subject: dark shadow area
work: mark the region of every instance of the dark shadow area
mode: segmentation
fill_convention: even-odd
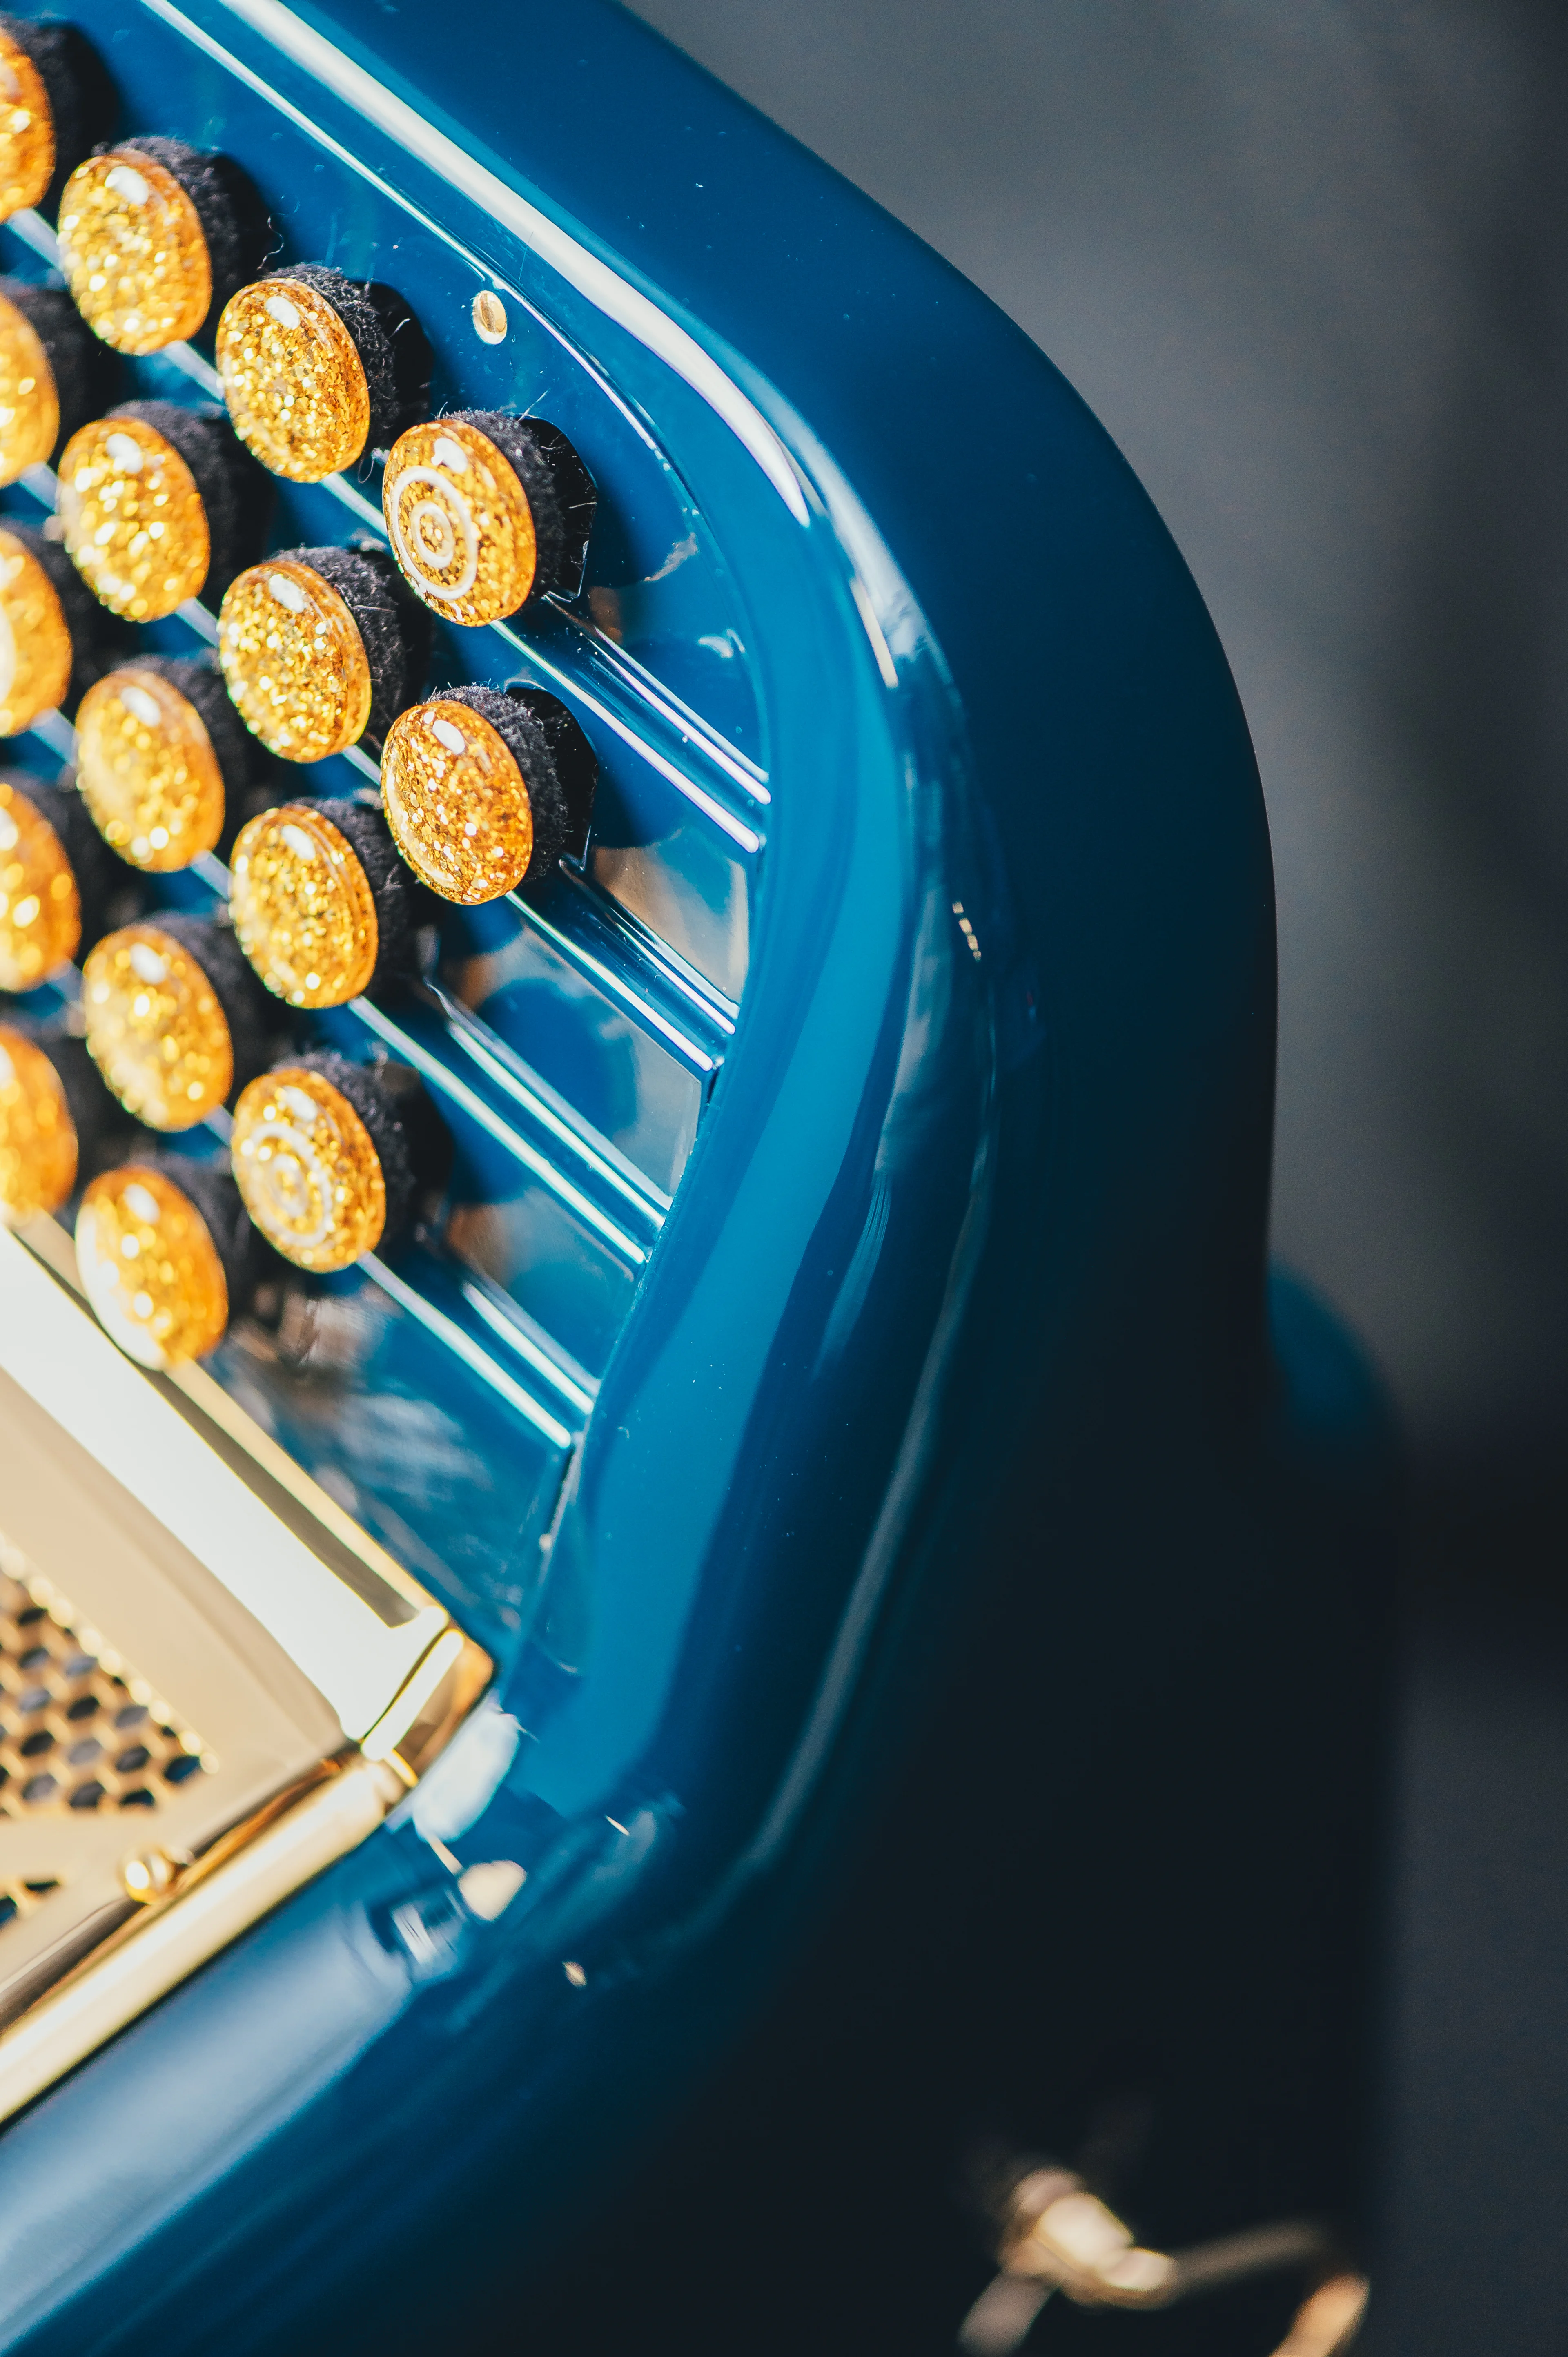
[[[642,0],[639,12],[897,214],[987,289],[1063,368],[1133,459],[1192,565],[1230,654],[1259,750],[1278,867],[1282,999],[1275,1242],[1366,1337],[1388,1375],[1412,1442],[1415,1488],[1403,1624],[1397,1857],[1391,1879],[1380,2292],[1365,2345],[1393,2357],[1561,2357],[1568,2334],[1561,2250],[1568,2194],[1568,1488],[1561,1469],[1568,1400],[1568,27],[1551,5],[1197,0],[1179,10],[1073,0],[796,0],[789,10],[717,0]],[[756,2242],[721,2254],[691,2295],[709,2322],[731,2301],[735,2347],[771,2346],[752,2326],[783,2276],[806,2275],[826,2308],[776,2307],[824,2345],[938,2350],[983,2268],[963,2213],[913,2036],[904,2071],[857,2079],[853,2041],[835,2061],[844,2098],[793,2158],[822,2180],[806,2208],[778,2215],[777,2104],[756,2049],[729,2088],[754,2106],[755,2141],[724,2145],[722,2169],[755,2179],[757,2201],[727,2200],[725,2233]],[[639,2190],[664,2222],[634,2245],[655,2276],[703,2199],[719,2146],[705,2113]],[[964,2001],[985,2004],[994,1959],[970,1958]],[[674,2261],[645,2313],[680,2312]]]

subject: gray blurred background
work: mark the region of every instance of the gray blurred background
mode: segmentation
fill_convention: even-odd
[[[1374,2345],[1391,2357],[1564,2357],[1568,2345],[1568,14],[1560,7],[1354,0],[640,0],[639,13],[898,216],[984,288],[1058,364],[1111,430],[1159,504],[1214,613],[1252,725],[1273,828],[1280,903],[1282,1006],[1275,1249],[1347,1311],[1387,1372],[1411,1437],[1414,1483],[1387,2098],[1389,2227]]]

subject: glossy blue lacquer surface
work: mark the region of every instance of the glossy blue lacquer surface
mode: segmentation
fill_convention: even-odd
[[[348,2298],[365,2330],[464,2223],[515,2257],[521,2324],[532,2256],[761,1996],[812,1924],[883,1781],[941,1688],[944,1658],[1006,1595],[1123,1594],[1129,1649],[1159,1656],[1174,1608],[1158,1531],[1221,1525],[1261,1546],[1278,1514],[1262,1275],[1273,1043],[1272,885],[1255,767],[1221,651],[1178,555],[1118,453],[1050,365],[987,302],[883,215],[628,20],[590,0],[474,15],[97,0],[76,12],[104,48],[137,126],[231,148],[267,188],[291,253],[396,282],[436,340],[444,400],[539,406],[581,442],[605,498],[585,600],[448,675],[532,678],[574,700],[606,766],[593,856],[542,900],[453,924],[424,996],[338,1019],[346,1045],[376,1029],[430,1078],[458,1143],[452,1213],[473,1257],[412,1251],[392,1288],[343,1288],[346,1379],[310,1427],[279,1391],[274,1426],[436,1585],[503,1663],[498,1692],[422,1800],[33,2108],[0,2141],[0,2303],[6,2347],[231,2351],[290,2345]],[[409,1295],[494,1353],[507,1318],[536,1354],[506,1359],[559,1437],[452,1361],[438,1399]],[[499,1921],[470,1920],[425,1832],[467,1861],[514,1857],[530,1879]],[[538,211],[510,219],[408,135],[398,102]],[[473,290],[493,280],[515,308],[517,340],[488,355],[463,328]],[[1075,1731],[1093,1680],[1069,1663],[1045,1716]],[[324,491],[282,537],[345,536]],[[342,1422],[381,1415],[350,1467]],[[257,1385],[231,1344],[223,1379]]]

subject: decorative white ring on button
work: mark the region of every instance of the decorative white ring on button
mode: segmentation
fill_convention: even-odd
[[[416,587],[423,585],[444,602],[459,599],[471,591],[478,575],[478,533],[470,510],[448,480],[432,468],[415,467],[400,473],[396,482],[397,499],[391,511],[391,529],[399,563]],[[404,510],[401,495],[408,485],[428,485],[434,495]],[[459,538],[464,551],[462,570],[455,581],[444,582],[438,577],[456,558]]]

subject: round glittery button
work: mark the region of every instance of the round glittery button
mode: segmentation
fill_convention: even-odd
[[[381,772],[386,819],[401,855],[420,878],[446,899],[464,905],[483,904],[517,887],[528,871],[534,848],[534,826],[529,790],[517,760],[499,732],[478,713],[456,702],[435,699],[405,711],[389,731]]]
[[[94,1178],[84,1194],[74,1231],[78,1267],[88,1299],[113,1340],[139,1363],[157,1370],[202,1357],[220,1340],[229,1320],[229,1295],[222,1262],[207,1224],[195,1204],[163,1173],[133,1164]]]
[[[532,511],[514,468],[487,435],[463,420],[418,425],[401,436],[389,457],[383,479],[383,512],[399,566],[419,597],[443,618],[464,626],[478,626],[506,618],[525,602],[533,587],[539,556]]]
[[[239,944],[268,989],[292,1006],[315,1008],[341,1005],[365,992],[377,967],[380,931],[373,891],[358,855],[339,829],[309,803],[291,803],[261,814],[241,830],[232,853],[231,909]]]
[[[42,78],[31,57],[9,34],[0,30],[0,220],[42,202],[55,172],[56,148],[51,108]]]
[[[45,347],[34,326],[14,304],[0,296],[0,484],[13,482],[29,467],[47,462],[52,455],[60,431],[60,411],[53,371]]]
[[[291,480],[313,483],[355,464],[366,447],[371,423],[370,392],[363,363],[349,330],[320,291],[294,280],[264,280],[241,290],[226,307],[217,332],[216,355],[231,423],[253,454],[270,470]]]
[[[55,830],[16,785],[0,777],[0,989],[14,993],[29,991],[74,956],[81,935],[81,902],[70,861]]]
[[[220,615],[219,653],[226,685],[245,724],[270,751],[291,761],[310,762],[344,751],[363,735],[371,712],[374,682],[365,644],[349,608],[336,588],[310,567],[298,562],[276,561],[251,567],[237,576],[224,597]]]
[[[111,1091],[133,1115],[156,1130],[174,1132],[192,1127],[225,1103],[234,1081],[234,1049],[227,1019],[207,973],[179,941],[152,923],[137,922],[106,936],[92,951],[83,965],[82,998],[87,1046]]]
[[[59,509],[67,552],[96,597],[113,612],[137,623],[161,619],[200,592],[210,565],[211,543],[205,508],[190,469],[174,446],[141,417],[112,415],[83,427],[70,439],[60,459]]]
[[[209,252],[196,205],[172,172],[145,154],[129,148],[91,157],[73,172],[61,196],[59,221],[60,266],[76,306],[94,333],[114,349],[127,354],[147,354],[190,337],[201,328],[211,304],[213,286]]]
[[[63,1087],[52,1062],[38,1045],[9,1025],[0,1024],[0,1221],[16,1225],[40,1212],[52,1212],[67,1200],[75,1184],[79,1146]]]
[[[387,1191],[381,1164],[369,1132],[355,1107],[323,1074],[306,1067],[285,1067],[257,1079],[243,1092],[235,1108],[231,1149],[233,1173],[253,1224],[280,1254],[302,1268],[320,1273],[346,1268],[379,1243],[387,1220]]]
[[[206,726],[195,706],[160,673],[130,665],[108,673],[83,698],[77,718],[77,782],[97,827],[113,849],[134,866],[158,873],[184,869],[199,855],[212,850],[221,835],[225,813],[224,778]]]
[[[58,707],[67,697],[74,660],[70,632],[57,592],[39,561],[16,534],[0,527],[0,736],[24,732],[41,713]]]

